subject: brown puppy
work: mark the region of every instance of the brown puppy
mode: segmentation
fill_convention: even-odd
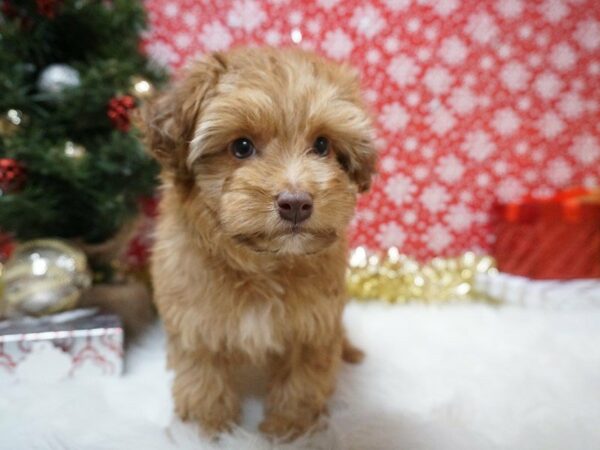
[[[265,417],[260,430],[271,435],[293,437],[309,429],[326,409],[326,402],[334,388],[336,372],[342,359],[360,361],[361,353],[346,343],[340,317],[346,300],[344,284],[347,252],[346,229],[354,210],[357,193],[369,187],[375,164],[370,123],[360,99],[357,79],[349,68],[332,64],[316,56],[293,50],[244,49],[211,56],[193,66],[182,81],[146,108],[143,116],[148,147],[162,166],[162,197],[152,264],[156,303],[167,331],[169,363],[176,373],[173,388],[176,412],[183,420],[197,421],[210,434],[225,430],[238,419],[240,403],[231,381],[238,365],[248,363],[266,368],[270,376]]]

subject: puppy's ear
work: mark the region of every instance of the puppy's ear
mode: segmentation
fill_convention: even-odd
[[[226,61],[222,54],[215,53],[192,66],[180,81],[175,83],[170,89],[145,104],[140,113],[139,121],[148,151],[160,164],[165,171],[170,172],[180,178],[188,178],[189,172],[186,163],[189,145],[193,135],[203,104],[208,101],[212,90],[217,84],[219,76],[226,71]]]
[[[349,172],[350,177],[354,180],[358,187],[359,192],[365,192],[369,190],[371,185],[372,179],[376,171],[377,154],[372,140],[370,137],[363,140],[362,139],[359,145],[355,147],[353,164],[351,166]]]

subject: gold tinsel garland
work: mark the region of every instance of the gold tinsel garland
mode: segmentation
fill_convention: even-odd
[[[492,300],[483,293],[476,290],[476,277],[481,274],[497,274],[495,260],[489,256],[479,256],[471,252],[456,258],[435,258],[426,264],[421,264],[409,257],[400,253],[394,246],[386,252],[371,253],[361,246],[351,252],[347,277],[347,286],[350,297],[360,300],[382,300],[392,303],[404,303],[410,301],[433,302],[443,302],[453,300]]]

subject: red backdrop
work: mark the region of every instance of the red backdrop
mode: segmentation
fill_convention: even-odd
[[[402,251],[423,259],[435,255],[454,255],[467,250],[486,251],[493,240],[490,225],[491,206],[495,200],[510,201],[528,194],[543,196],[573,185],[598,186],[600,179],[600,0],[386,0],[366,2],[331,0],[292,1],[286,0],[256,1],[146,0],[151,24],[145,48],[159,62],[177,70],[203,53],[243,44],[296,45],[317,51],[334,59],[348,61],[361,71],[366,99],[372,106],[376,121],[380,155],[378,179],[370,193],[361,198],[359,212],[351,230],[352,244],[378,248],[398,246]]]

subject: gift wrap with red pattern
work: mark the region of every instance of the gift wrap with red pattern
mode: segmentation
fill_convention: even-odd
[[[76,310],[40,318],[25,318],[0,321],[0,379],[10,379],[22,382],[52,382],[72,377],[81,378],[92,376],[119,376],[123,369],[123,328],[118,316],[110,314],[100,314],[84,310]]]
[[[360,199],[358,213],[351,230],[351,243],[374,249],[398,246],[402,252],[423,260],[436,255],[452,256],[470,250],[487,253],[493,244],[492,205],[497,202],[513,202],[524,196],[547,196],[569,186],[599,186],[600,175],[600,0],[382,0],[369,2],[333,0],[231,0],[146,0],[151,28],[146,37],[145,48],[154,59],[176,71],[206,53],[241,45],[298,46],[353,65],[360,71],[365,97],[375,115],[380,172],[371,192]]]

